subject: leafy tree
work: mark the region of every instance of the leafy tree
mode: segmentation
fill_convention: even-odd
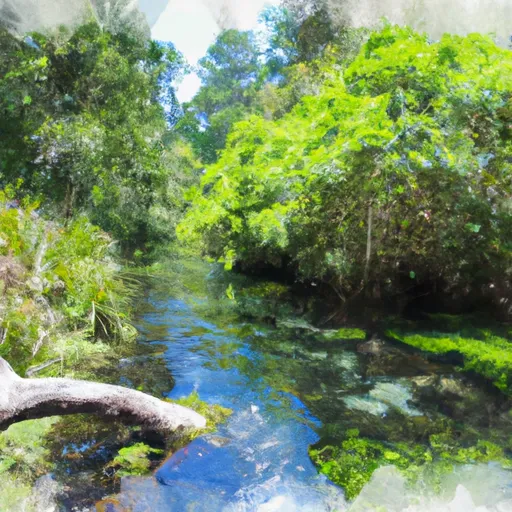
[[[89,212],[91,219],[126,245],[141,246],[148,242],[151,229],[153,207],[160,199],[170,177],[162,162],[163,146],[159,139],[168,130],[164,114],[172,125],[178,107],[171,84],[182,67],[181,57],[172,46],[135,38],[124,32],[115,34],[101,29],[97,22],[78,27],[72,34],[65,29],[48,36],[36,33],[21,40],[4,30],[0,35],[0,104],[1,114],[0,170],[2,184],[11,183],[22,177],[26,193],[42,195],[68,218],[79,208]]]
[[[203,85],[192,101],[184,106],[184,116],[179,123],[179,130],[192,144],[199,158],[207,164],[216,162],[220,151],[225,148],[227,136],[235,123],[254,113],[263,113],[268,118],[279,117],[290,111],[303,95],[316,93],[319,85],[324,80],[328,62],[335,58],[346,60],[361,43],[360,32],[333,25],[325,8],[308,9],[306,13],[296,9],[280,6],[266,8],[261,15],[261,21],[265,28],[261,34],[231,30],[222,32],[199,64],[199,72]]]
[[[445,291],[464,293],[499,290],[498,296],[510,295],[511,249],[508,234],[512,228],[510,197],[512,191],[511,142],[512,60],[510,51],[497,47],[490,39],[477,35],[461,37],[447,35],[435,43],[409,29],[389,26],[373,34],[345,73],[333,72],[316,97],[306,97],[284,118],[271,122],[254,116],[236,125],[219,162],[209,167],[200,186],[190,192],[194,205],[179,229],[183,238],[200,240],[206,253],[243,268],[264,264],[291,270],[301,279],[325,281],[344,300],[365,290],[375,295],[391,297],[416,287],[431,291],[438,285]]]
[[[334,24],[331,20],[327,10],[323,4],[302,5],[286,1],[282,6],[267,7],[262,13],[261,20],[265,27],[265,84],[258,93],[258,110],[263,112],[267,119],[279,118],[290,111],[304,96],[318,94],[322,83],[344,67],[356,56],[367,34],[366,29],[354,29],[344,25]]]
[[[280,8],[284,14],[285,23],[296,28],[292,31],[288,30],[287,33],[291,35],[290,39],[295,47],[295,60],[299,62],[306,62],[320,57],[327,47],[338,39],[347,29],[348,25],[345,19],[344,12],[345,2],[330,2],[326,0],[285,0]]]
[[[185,115],[180,124],[180,129],[191,141],[198,154],[205,163],[211,163],[217,160],[218,151],[224,148],[227,135],[235,122],[241,120],[247,112],[251,111],[257,91],[261,85],[261,72],[260,53],[254,33],[235,30],[228,30],[221,33],[214,44],[209,48],[206,55],[199,63],[199,75],[202,81],[202,87],[192,101],[184,107]]]
[[[272,75],[278,74],[285,68],[299,60],[298,41],[300,32],[301,22],[296,13],[282,6],[269,6],[263,10],[260,16],[260,21],[264,26],[267,46],[266,51],[266,59],[269,70]]]

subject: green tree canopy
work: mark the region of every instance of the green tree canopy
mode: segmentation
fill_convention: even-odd
[[[388,27],[372,35],[346,72],[335,68],[316,97],[306,97],[289,114],[276,121],[267,121],[256,115],[234,126],[218,164],[209,167],[200,186],[189,193],[194,205],[180,228],[182,238],[199,240],[207,254],[246,268],[263,264],[292,270],[299,278],[327,282],[342,297],[350,296],[365,288],[392,295],[421,284],[430,287],[441,282],[446,290],[470,291],[500,287],[505,294],[512,271],[510,236],[512,228],[512,162],[510,158],[512,129],[512,52],[498,47],[488,38],[478,35],[463,37],[447,35],[433,44],[425,37],[406,28]]]
[[[68,217],[77,209],[85,209],[90,215],[91,219],[118,239],[133,246],[146,244],[151,229],[151,210],[164,196],[169,176],[162,162],[163,145],[160,139],[167,130],[165,111],[171,123],[178,109],[171,83],[182,67],[182,60],[172,45],[165,45],[136,38],[125,32],[115,34],[102,29],[96,22],[78,27],[73,33],[63,29],[49,36],[35,33],[20,40],[4,29],[0,34],[1,61],[0,66],[0,180],[3,185],[23,179],[25,191],[33,195],[42,195]]]
[[[334,59],[343,63],[360,48],[362,32],[333,24],[325,7],[320,5],[304,10],[282,6],[267,7],[260,15],[262,29],[258,33],[228,30],[221,33],[204,58],[200,60],[198,72],[203,85],[192,101],[184,106],[184,117],[180,120],[179,129],[192,143],[199,158],[206,164],[216,163],[220,151],[225,148],[227,136],[234,124],[252,114],[262,113],[268,118],[278,118],[287,113],[306,94],[314,93],[325,78],[325,72]]]
[[[185,115],[180,125],[181,132],[186,134],[192,142],[198,154],[205,163],[211,163],[217,160],[218,151],[224,148],[227,135],[234,123],[242,119],[246,113],[251,111],[257,91],[261,84],[261,72],[260,51],[253,32],[248,31],[226,30],[220,34],[215,43],[211,45],[206,54],[199,62],[198,73],[202,81],[202,87],[190,103],[184,106]]]

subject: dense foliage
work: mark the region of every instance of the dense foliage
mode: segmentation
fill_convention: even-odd
[[[191,141],[198,154],[206,164],[216,161],[218,152],[224,147],[227,135],[235,122],[239,121],[252,107],[256,93],[260,86],[260,78],[261,68],[259,60],[259,50],[253,33],[234,30],[227,30],[220,35],[199,63],[199,74],[203,85],[190,104],[184,106],[185,116],[180,122],[179,128]]]
[[[130,279],[122,277],[116,259],[115,245],[110,237],[82,217],[77,218],[65,227],[58,223],[44,220],[37,213],[35,204],[17,205],[12,197],[14,190],[8,190],[0,194],[0,356],[7,358],[17,370],[22,371],[28,367],[55,358],[63,360],[83,350],[88,339],[115,339],[126,342],[136,334],[129,322],[130,301],[134,286]]]
[[[202,86],[192,100],[183,106],[184,114],[178,125],[178,129],[192,144],[197,154],[205,164],[212,164],[218,160],[220,152],[225,148],[227,137],[235,124],[253,114],[259,114],[268,119],[278,118],[285,114],[307,94],[314,94],[325,77],[325,65],[328,61],[335,67],[350,58],[359,47],[365,31],[336,27],[331,21],[326,10],[322,7],[311,6],[306,16],[300,10],[275,6],[266,8],[260,15],[260,31],[239,31],[234,29],[223,31],[209,48],[205,56],[199,61],[197,72],[201,80]]]
[[[23,179],[22,192],[44,196],[44,208],[68,219],[80,210],[87,212],[92,221],[107,231],[126,247],[142,247],[156,240],[165,241],[173,237],[173,224],[169,218],[175,205],[169,192],[173,187],[175,178],[165,166],[165,151],[175,151],[172,146],[165,147],[162,141],[168,129],[166,113],[170,124],[174,123],[179,107],[175,99],[172,82],[182,68],[182,60],[172,45],[145,41],[124,32],[111,33],[92,22],[71,32],[64,28],[51,35],[33,34],[21,40],[4,29],[0,32],[0,111],[0,181],[5,185]]]
[[[254,116],[236,125],[218,162],[208,168],[200,186],[189,192],[193,206],[179,229],[182,239],[200,241],[206,254],[244,268],[263,265],[286,269],[304,280],[318,280],[329,284],[343,300],[365,289],[378,296],[390,296],[422,285],[427,291],[439,286],[445,291],[464,293],[486,291],[502,298],[510,293],[508,286],[512,270],[508,235],[512,228],[510,203],[512,168],[510,159],[511,139],[512,58],[510,51],[498,47],[488,38],[478,35],[463,37],[446,35],[435,43],[409,29],[389,26],[371,36],[355,60],[344,72],[335,68],[317,96],[304,98],[292,111],[277,122]]]

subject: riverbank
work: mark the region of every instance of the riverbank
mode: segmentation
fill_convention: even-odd
[[[0,195],[0,356],[6,359],[19,375],[27,377],[66,377],[127,386],[161,398],[164,392],[173,386],[172,378],[163,366],[154,361],[150,373],[144,365],[155,354],[155,349],[137,344],[138,333],[132,323],[132,315],[144,293],[142,272],[123,265],[117,245],[110,236],[81,216],[67,222],[47,219],[41,214],[37,202],[15,200],[16,190],[7,188]],[[148,470],[158,462],[159,448],[150,448],[120,461],[118,451],[144,442],[145,434],[140,429],[79,415],[65,418],[57,417],[19,423],[0,433],[0,473],[2,477],[0,510],[39,510],[48,502],[47,510],[56,496],[65,501],[68,495],[82,494],[87,502],[102,499],[106,489],[115,490],[117,483],[115,475],[118,471],[136,471],[139,463]],[[210,426],[223,418],[223,411],[207,407],[196,397],[190,397],[188,405],[207,414]],[[63,477],[79,460],[91,473],[80,485]],[[112,464],[109,471],[112,477],[98,487],[98,479],[108,464]],[[163,437],[155,442],[171,447],[177,445],[177,439]],[[90,496],[87,490],[101,489]]]
[[[137,284],[121,265],[115,242],[104,232],[94,226],[83,216],[67,223],[47,220],[40,216],[37,203],[17,203],[7,191],[0,195],[0,270],[2,286],[0,299],[1,325],[0,355],[8,360],[16,371],[23,375],[31,368],[29,374],[34,373],[39,365],[54,361],[58,363],[52,371],[57,376],[65,367],[75,366],[75,372],[87,360],[91,361],[99,354],[108,354],[111,345],[129,344],[137,335],[129,321]]]
[[[297,298],[284,286],[226,272],[222,268],[182,254],[151,269],[144,300],[139,300],[135,324],[139,342],[120,346],[113,358],[95,359],[93,378],[117,383],[176,400],[192,395],[187,404],[191,406],[196,392],[207,404],[218,404],[234,412],[214,435],[205,433],[185,447],[140,438],[138,431],[80,416],[37,427],[44,430],[29,442],[40,452],[38,477],[50,471],[68,490],[58,498],[68,506],[90,507],[93,501],[116,507],[145,503],[157,511],[163,502],[176,505],[209,503],[214,508],[233,504],[235,489],[242,504],[252,511],[268,502],[275,506],[295,506],[298,511],[311,504],[319,511],[335,506],[342,510],[358,504],[382,478],[381,467],[395,466],[394,482],[423,489],[425,500],[437,500],[443,493],[452,500],[456,482],[465,484],[477,502],[482,492],[471,487],[464,468],[481,472],[481,478],[494,486],[495,467],[510,467],[511,403],[503,393],[462,372],[447,360],[425,357],[423,353],[384,337],[377,339],[355,325],[341,328],[314,326]],[[15,453],[27,440],[11,441],[2,453]],[[154,470],[154,477],[116,478],[112,475],[145,474]],[[324,478],[323,474],[342,487],[344,495]],[[120,467],[120,462],[128,462],[130,469]],[[447,490],[446,478],[455,486]],[[20,463],[15,473],[23,475]]]

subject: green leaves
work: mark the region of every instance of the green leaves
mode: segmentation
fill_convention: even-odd
[[[36,63],[37,66],[42,69],[46,68],[48,66],[49,60],[47,56],[43,56],[43,57],[37,60]]]
[[[468,223],[465,225],[465,229],[470,232],[475,233],[479,233],[481,229],[481,226],[476,224]]]
[[[198,154],[205,163],[212,163],[218,160],[218,152],[226,145],[226,139],[234,124],[242,119],[253,110],[252,107],[256,100],[256,94],[261,85],[260,77],[263,72],[258,45],[254,33],[235,30],[226,30],[220,34],[214,44],[209,47],[207,53],[199,62],[199,75],[203,84],[200,90],[191,102],[185,106],[185,115],[178,125],[180,132],[190,140]],[[250,152],[243,157],[249,162],[251,156]]]
[[[507,156],[512,148],[511,136],[501,128],[512,93],[512,54],[479,35],[464,37],[446,35],[436,44],[409,29],[390,26],[373,35],[342,78],[332,69],[330,79],[314,96],[307,96],[288,114],[274,122],[254,115],[234,126],[218,162],[208,167],[201,184],[202,194],[197,195],[180,230],[202,241],[205,253],[222,259],[227,246],[241,265],[289,266],[299,277],[341,284],[343,294],[356,290],[363,279],[368,246],[368,204],[373,205],[369,273],[369,281],[380,282],[382,292],[396,293],[412,284],[402,277],[444,280],[450,286],[480,289],[481,284],[511,276],[510,254],[496,240],[506,239],[512,226],[512,215],[506,205],[512,190],[512,168]]]
[[[76,211],[87,211],[93,221],[109,232],[124,245],[141,246],[153,244],[156,239],[164,243],[174,238],[175,220],[163,213],[168,209],[177,217],[183,203],[172,205],[168,192],[173,186],[176,175],[185,176],[188,171],[184,159],[178,172],[165,169],[172,149],[166,154],[161,139],[168,140],[166,120],[170,122],[176,105],[172,83],[182,67],[183,61],[172,45],[129,38],[123,33],[112,33],[94,23],[80,26],[64,37],[54,34],[45,39],[37,33],[30,37],[39,44],[31,44],[0,30],[0,44],[3,56],[0,65],[0,107],[4,112],[0,145],[1,172],[4,183],[13,182],[22,175],[24,179],[23,192],[43,195],[58,213],[69,217]],[[172,145],[178,146],[178,141],[172,140]]]
[[[235,295],[233,287],[231,283],[228,288],[226,290],[226,295],[228,298],[229,299],[233,301],[235,300]]]

